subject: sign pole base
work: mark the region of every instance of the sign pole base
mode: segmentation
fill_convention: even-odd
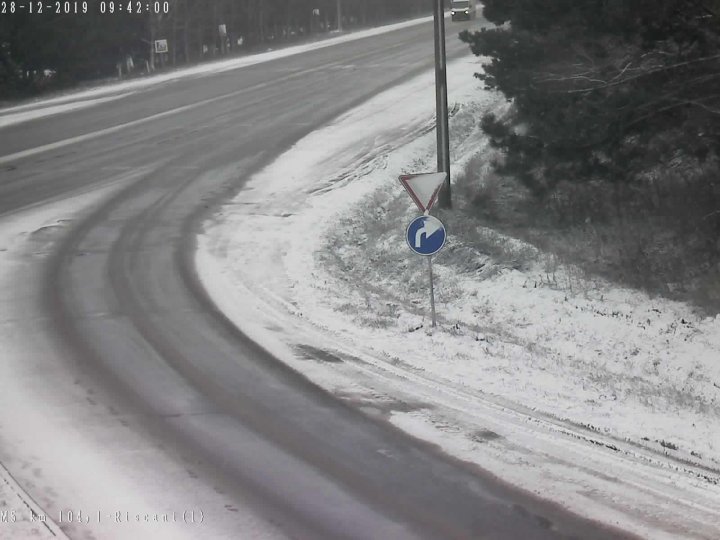
[[[429,273],[430,289],[430,299],[431,307],[432,323],[432,327],[435,328],[436,326],[436,313],[435,309],[434,288],[433,278],[432,263],[432,256],[427,256]]]

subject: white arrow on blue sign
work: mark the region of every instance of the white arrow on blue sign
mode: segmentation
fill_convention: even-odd
[[[406,240],[411,250],[418,254],[428,256],[432,255],[440,251],[444,245],[446,240],[446,231],[444,226],[440,220],[432,216],[427,215],[418,217],[411,222],[406,231]]]

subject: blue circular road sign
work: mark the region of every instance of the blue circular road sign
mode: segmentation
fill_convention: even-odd
[[[437,218],[428,215],[418,217],[411,222],[406,231],[406,240],[411,250],[418,254],[427,256],[432,255],[440,251],[444,245],[446,240],[446,231],[444,225]]]

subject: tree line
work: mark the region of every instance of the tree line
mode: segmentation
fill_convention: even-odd
[[[19,12],[0,15],[0,96],[28,95],[52,87],[71,85],[81,81],[117,75],[128,76],[164,67],[189,64],[224,55],[237,54],[299,40],[314,39],[325,33],[380,24],[431,12],[431,3],[427,0],[262,0],[169,0],[167,13],[135,14],[117,10],[113,13],[100,13],[100,2],[92,0],[87,13],[69,14]],[[155,43],[158,39],[167,42],[167,53],[155,53]]]
[[[720,310],[720,90],[720,0],[484,0],[484,16],[496,26],[460,35],[475,54],[486,58],[482,72],[476,74],[488,88],[501,92],[511,104],[508,114],[484,114],[482,126],[499,155],[493,167],[497,179],[514,182],[516,194],[524,189],[529,194],[527,215],[554,233],[559,230],[575,231],[585,247],[594,242],[591,268],[607,268],[628,282],[666,291],[694,290],[701,302]]]
[[[539,193],[552,189],[558,181],[593,178],[625,183],[646,171],[648,161],[668,165],[682,155],[704,161],[716,156],[720,143],[720,0],[485,0],[485,16],[499,28],[462,36],[475,53],[493,59],[479,76],[489,88],[500,90],[515,104],[512,122],[502,122],[488,114],[484,127],[495,143],[509,151],[505,169],[520,177],[528,187]]]

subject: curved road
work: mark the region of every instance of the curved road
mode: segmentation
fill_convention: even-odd
[[[356,538],[361,539],[450,538],[619,538],[619,532],[586,521],[511,488],[339,402],[280,363],[234,328],[208,299],[197,280],[193,266],[194,233],[213,206],[238,192],[247,178],[304,135],[385,88],[432,67],[432,27],[429,23],[206,77],[173,82],[91,108],[27,122],[0,130],[0,217],[110,182],[122,187],[52,242],[49,256],[36,262],[44,273],[39,305],[64,359],[61,369],[81,374],[122,408],[119,414],[132,415],[161,448],[181,448],[194,464],[195,476],[291,538]],[[466,45],[453,38],[456,25],[449,27],[448,57],[468,54]],[[225,520],[223,537],[253,537]],[[232,503],[220,509],[205,509],[209,521],[216,512],[232,512]],[[45,500],[38,485],[27,488],[36,499]],[[70,535],[82,536],[72,526],[64,527]]]

